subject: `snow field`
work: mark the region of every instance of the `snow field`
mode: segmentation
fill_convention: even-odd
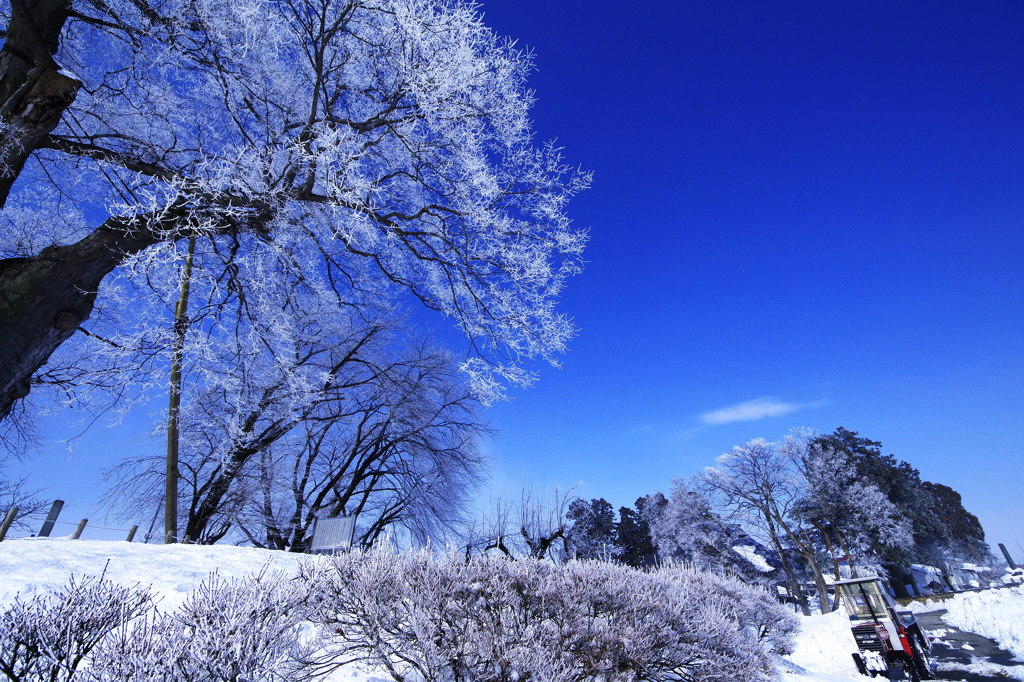
[[[284,552],[272,552],[254,548],[227,546],[165,545],[87,540],[25,538],[0,541],[0,606],[12,603],[17,595],[22,599],[51,593],[65,585],[71,575],[81,577],[102,575],[113,583],[125,586],[148,586],[156,597],[158,610],[165,611],[176,609],[213,572],[225,578],[243,577],[265,568],[295,575],[300,562],[316,561],[318,557]]]

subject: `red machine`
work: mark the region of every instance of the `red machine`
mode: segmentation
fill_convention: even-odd
[[[889,679],[903,679],[907,677],[914,681],[936,679],[931,656],[931,642],[911,611],[896,611],[896,605],[883,587],[879,578],[871,577],[836,582],[851,622],[852,631],[860,652],[852,655],[861,673],[873,677],[880,675]]]

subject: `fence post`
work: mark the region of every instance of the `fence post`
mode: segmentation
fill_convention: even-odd
[[[79,523],[71,539],[75,540],[79,539],[83,531],[87,524],[88,519],[82,519]]]
[[[49,537],[53,527],[60,513],[64,504],[64,500],[55,500],[52,505],[50,510],[38,534],[38,537]]]
[[[127,542],[132,542],[135,535],[138,529],[138,525],[133,525],[129,531],[128,535],[126,539]]]
[[[2,524],[0,524],[0,542],[4,539],[6,534],[11,526],[17,515],[18,507],[12,507],[7,513]]]
[[[1012,570],[1017,568],[1016,564],[1013,560],[1010,554],[1003,543],[998,543],[998,546],[1002,552],[1005,558],[1010,569]],[[2,538],[1,534],[0,538]]]

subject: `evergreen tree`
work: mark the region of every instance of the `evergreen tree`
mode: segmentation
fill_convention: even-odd
[[[642,512],[643,503],[645,498],[640,498],[635,502],[636,509],[622,506],[619,510],[619,520],[615,527],[616,535],[616,542],[620,550],[617,559],[621,562],[634,567],[650,566],[656,564],[656,551],[651,536],[650,527]]]
[[[586,501],[581,498],[576,498],[570,504],[566,516],[572,523],[567,535],[571,555],[581,559],[609,559],[616,553],[615,516],[613,507],[603,498]]]
[[[940,522],[945,532],[948,553],[965,558],[970,558],[976,565],[985,563],[991,551],[985,540],[985,533],[978,518],[963,507],[961,494],[946,485],[926,481],[922,485],[922,490],[930,496],[933,511]]]

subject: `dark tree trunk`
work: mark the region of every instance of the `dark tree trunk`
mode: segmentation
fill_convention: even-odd
[[[242,467],[256,451],[249,449],[234,451],[223,468],[215,472],[203,496],[186,521],[185,536],[195,542],[202,544],[212,544],[223,535],[211,534],[207,531],[214,517],[221,509],[221,504],[235,480]]]
[[[82,322],[90,316],[100,281],[117,266],[127,254],[136,253],[156,243],[158,239],[151,230],[126,230],[117,218],[112,220],[75,244],[49,247],[36,256],[0,260],[0,420],[8,415],[16,401],[28,394],[33,374],[43,365],[58,346],[72,336]]]
[[[0,136],[0,208],[4,204],[26,161],[58,123],[75,98],[82,83],[71,74],[63,71],[53,58],[58,48],[60,33],[67,18],[71,3],[66,0],[12,0],[10,21],[0,55],[0,122],[4,129]]]
[[[770,517],[765,516],[765,519],[771,543],[778,554],[788,581],[790,591],[797,602],[804,616],[811,616],[809,605],[787,555],[783,547],[774,524]]]
[[[16,401],[28,394],[32,376],[91,313],[99,283],[128,253],[134,253],[156,242],[151,233],[125,231],[115,220],[75,244],[51,247],[36,256],[0,260],[0,419],[7,417]],[[0,53],[0,205],[2,208],[27,159],[41,146],[75,98],[81,83],[73,75],[63,71],[53,58],[58,49],[60,35],[70,8],[69,0],[12,0],[10,20]]]

